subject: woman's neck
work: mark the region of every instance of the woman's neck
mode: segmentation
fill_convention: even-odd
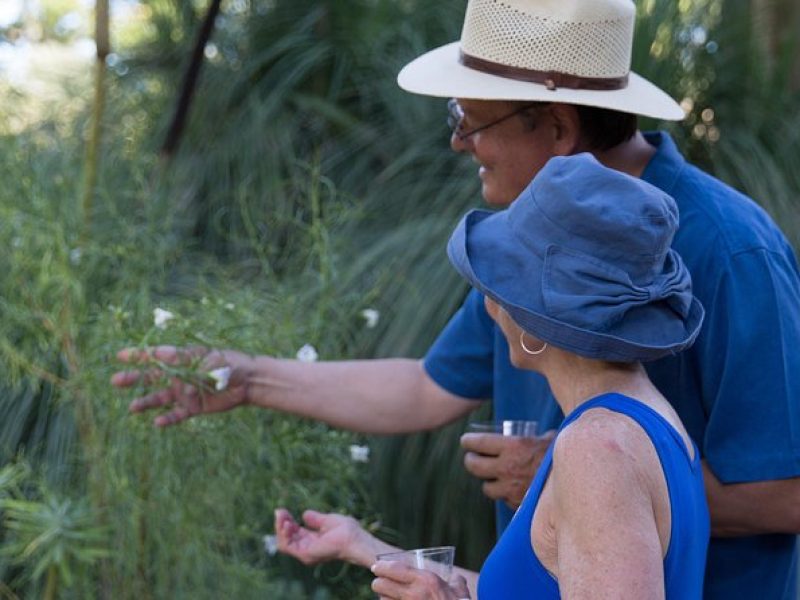
[[[556,400],[565,416],[583,403],[601,394],[614,392],[624,394],[648,402],[655,401],[660,395],[648,377],[641,363],[616,363],[587,359],[565,352],[563,360],[552,361],[544,373]]]

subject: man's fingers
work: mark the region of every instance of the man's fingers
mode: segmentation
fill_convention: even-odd
[[[474,452],[479,454],[496,456],[500,453],[507,443],[509,438],[499,434],[489,433],[466,433],[461,436],[460,441],[462,448],[468,451]]]
[[[146,371],[121,371],[112,375],[111,384],[116,387],[130,387],[138,384],[147,385],[151,385],[164,379],[164,373],[158,369],[151,369]]]
[[[130,363],[138,363],[143,362],[147,357],[146,353],[136,348],[126,348],[117,352],[116,359],[121,362]]]
[[[538,437],[537,439],[549,446],[552,441],[556,436],[557,432],[556,430],[548,430]]]
[[[163,389],[135,399],[129,404],[129,412],[140,412],[154,408],[157,408],[169,405],[174,401],[172,391],[168,389]]]
[[[181,422],[189,418],[192,414],[189,410],[181,406],[177,406],[176,408],[169,412],[155,418],[153,422],[156,427],[167,427]]]
[[[132,364],[145,364],[157,360],[168,362],[175,359],[177,355],[177,349],[173,346],[158,346],[147,348],[126,348],[117,352],[116,358],[121,362]]]
[[[489,456],[497,456],[507,453],[522,453],[545,452],[556,432],[549,431],[542,435],[534,437],[507,436],[489,433],[464,433],[461,438],[461,446],[466,450]]]
[[[467,471],[477,478],[484,479],[496,479],[498,475],[497,472],[497,458],[485,456],[471,452],[467,452],[464,457],[464,465]]]
[[[496,481],[485,481],[482,486],[482,491],[484,495],[493,500],[507,500],[504,488],[502,482]]]
[[[140,380],[142,376],[141,372],[137,371],[122,371],[113,374],[111,378],[111,384],[116,387],[130,387],[137,384]]]
[[[181,348],[169,345],[163,345],[143,349],[135,348],[127,348],[120,351],[116,354],[117,359],[121,362],[132,364],[144,364],[154,361],[159,361],[171,365],[175,365],[184,364],[190,362],[195,358],[204,356],[208,353],[207,349],[200,346]]]

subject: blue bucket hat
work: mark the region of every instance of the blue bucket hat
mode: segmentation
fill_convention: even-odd
[[[677,253],[670,246],[678,224],[678,208],[670,196],[646,182],[603,166],[589,153],[552,158],[508,209],[498,212],[473,210],[463,218],[448,242],[448,255],[455,268],[478,290],[499,304],[524,331],[550,344],[588,358],[627,362],[652,360],[680,352],[691,345],[698,334],[704,315],[703,307],[691,292],[691,276]]]

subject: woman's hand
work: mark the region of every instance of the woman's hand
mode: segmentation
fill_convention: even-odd
[[[453,577],[450,583],[446,582],[432,572],[416,569],[395,561],[379,561],[372,566],[372,570],[376,577],[372,584],[372,590],[379,595],[380,600],[469,600],[470,596],[466,580],[460,576]]]
[[[275,511],[275,529],[279,551],[292,556],[307,565],[333,560],[343,560],[368,567],[372,560],[365,562],[358,557],[363,556],[375,557],[370,548],[373,538],[354,518],[336,513],[322,513],[307,509],[302,516],[304,526],[300,525],[286,509],[280,508]]]
[[[156,417],[153,423],[158,427],[173,425],[197,415],[226,411],[247,402],[248,374],[253,360],[245,354],[233,351],[212,351],[205,348],[177,348],[173,346],[160,346],[144,350],[126,349],[119,352],[116,357],[123,363],[139,366],[137,370],[116,372],[110,381],[115,387],[125,388],[140,384],[149,385],[166,378],[166,367],[187,368],[192,367],[196,372],[209,374],[208,381],[203,385],[189,383],[177,377],[171,377],[168,384],[161,389],[133,400],[128,408],[132,412],[140,412],[155,408],[168,407],[169,411]],[[219,373],[223,379],[214,380],[213,376]]]

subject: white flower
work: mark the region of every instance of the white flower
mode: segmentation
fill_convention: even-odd
[[[263,539],[264,547],[265,551],[268,555],[273,556],[277,553],[278,549],[278,544],[276,535],[264,535]]]
[[[220,367],[209,372],[208,375],[211,379],[215,381],[215,387],[216,391],[222,391],[226,389],[228,385],[232,371],[231,366]]]
[[[234,310],[235,306],[233,303],[232,303],[229,302],[224,305],[225,309],[230,310]]]
[[[355,462],[360,462],[365,463],[369,461],[370,448],[368,446],[354,445],[350,445],[349,449],[351,458]]]
[[[70,250],[69,255],[69,260],[71,264],[76,265],[80,263],[82,255],[82,250],[78,247]]]
[[[154,323],[157,328],[162,329],[166,329],[168,321],[172,320],[175,316],[172,312],[159,308],[155,308],[153,312],[154,318]]]
[[[367,328],[374,328],[377,324],[380,318],[380,314],[378,310],[372,308],[368,308],[361,311],[361,316],[365,319]]]
[[[316,362],[318,359],[318,354],[316,350],[313,346],[309,344],[304,344],[297,352],[296,357],[299,361],[308,363],[312,362]]]

